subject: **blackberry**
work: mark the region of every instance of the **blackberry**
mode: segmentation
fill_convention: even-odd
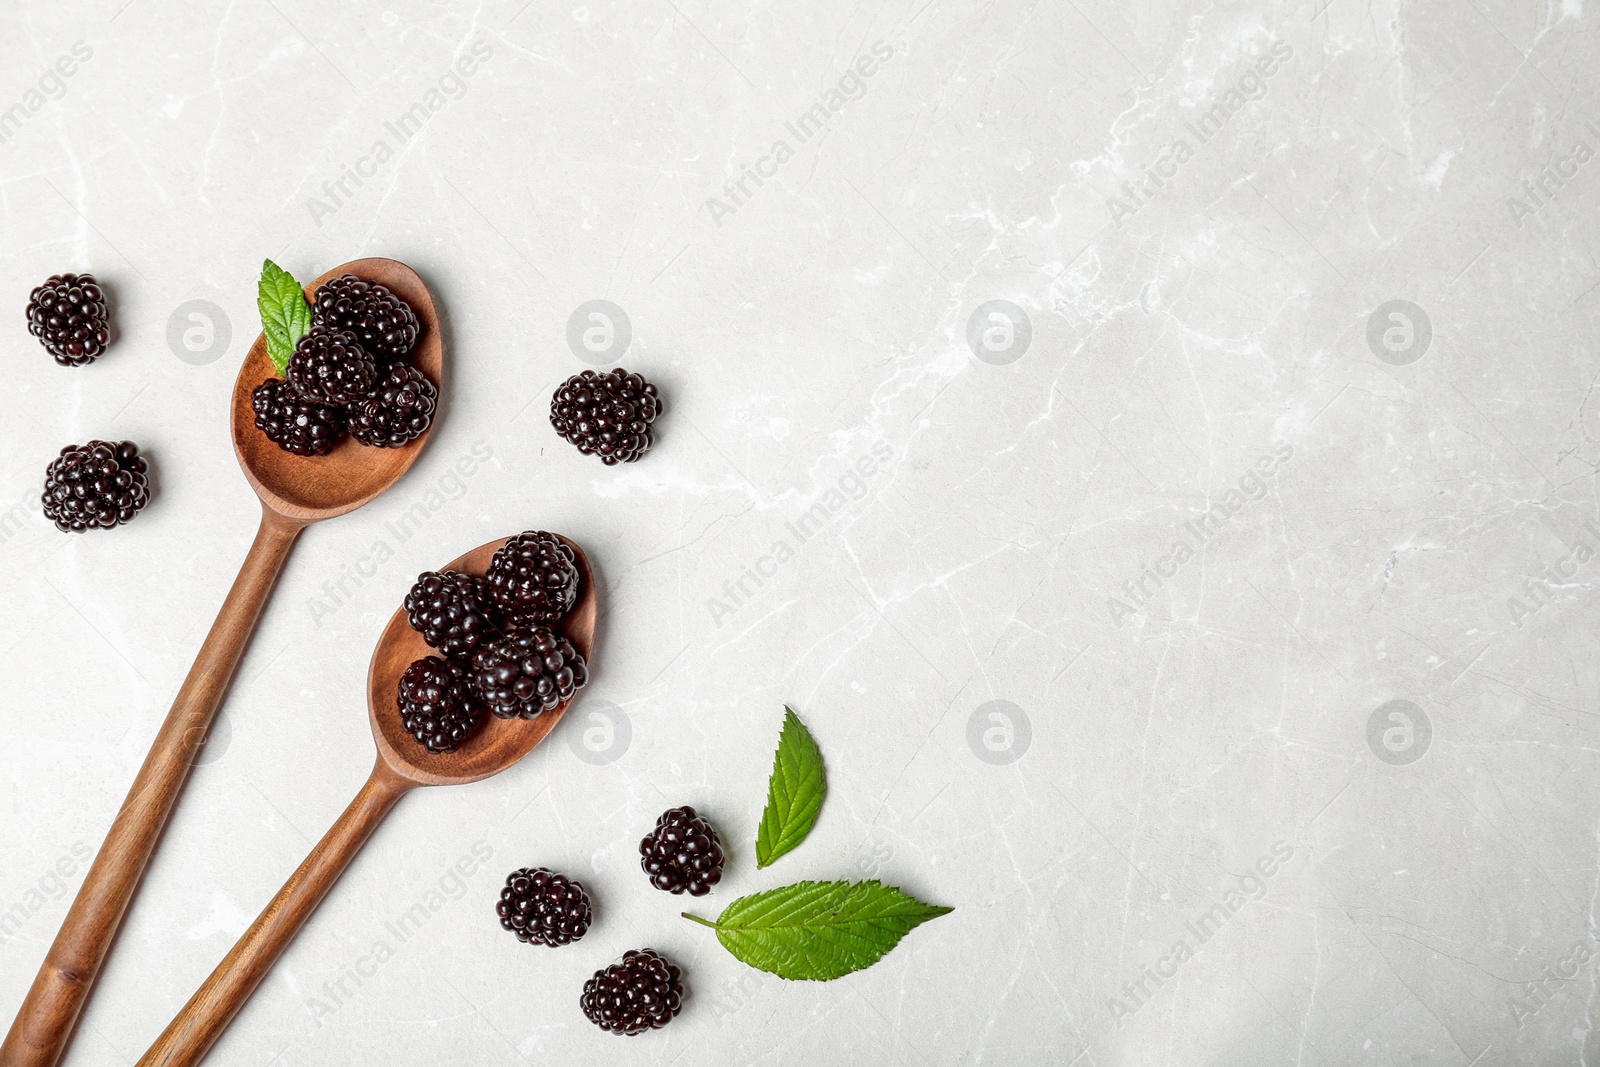
[[[520,941],[554,947],[564,946],[582,938],[591,924],[592,917],[590,901],[581,883],[545,868],[523,868],[509,874],[495,909],[503,928],[514,933]]]
[[[497,717],[531,719],[571,698],[588,680],[586,663],[570,642],[544,627],[518,630],[490,642],[477,651],[472,662],[472,685]]]
[[[417,317],[408,304],[384,286],[365,282],[351,273],[327,281],[317,289],[313,303],[313,324],[352,332],[371,355],[383,362],[400,361],[411,352],[418,338],[420,329]]]
[[[471,689],[465,663],[429,656],[413,662],[402,675],[398,685],[398,708],[405,729],[431,752],[442,753],[455,751],[485,719],[483,703]]]
[[[449,658],[467,658],[480,646],[498,635],[487,583],[480,577],[449,571],[443,572],[425,572],[418,577],[404,601],[410,625],[424,637],[428,644]]]
[[[395,363],[373,392],[350,407],[348,414],[350,433],[363,445],[397,448],[404,446],[422,435],[431,423],[438,395],[436,388],[422,372],[410,364]]]
[[[580,1004],[587,1018],[605,1031],[631,1036],[664,1026],[681,1011],[684,994],[680,969],[654,950],[648,949],[626,951],[620,962],[598,971],[585,983]]]
[[[724,857],[715,829],[689,805],[668,810],[658,817],[655,830],[640,842],[641,864],[655,888],[677,894],[687,891],[692,896],[704,896],[721,878]]]
[[[305,400],[283,378],[267,378],[251,392],[251,402],[257,428],[284,450],[300,456],[326,455],[333,449],[345,432],[344,412],[338,408]]]
[[[513,537],[494,554],[486,575],[494,601],[505,614],[508,627],[534,626],[558,621],[569,613],[577,600],[579,575],[573,550],[553,534],[541,531],[528,531]]]
[[[647,451],[653,441],[651,425],[664,409],[657,388],[638,375],[618,368],[604,373],[587,370],[570,378],[557,389],[552,399],[550,419],[556,431],[585,454],[597,454],[606,465],[636,461]]]
[[[63,366],[80,366],[90,363],[103,353],[109,342],[109,317],[104,293],[92,275],[67,273],[52,276],[31,292],[27,312],[29,332],[38,338],[57,363]]]
[[[314,326],[298,343],[287,365],[286,377],[303,399],[317,403],[341,407],[355,403],[370,394],[379,381],[377,366],[372,356],[363,349],[353,333],[331,328]]]
[[[111,528],[129,521],[148,504],[149,496],[148,466],[133,441],[113,442],[93,440],[82,446],[67,445],[48,466],[42,500],[44,514],[63,532],[82,532],[94,528]]]

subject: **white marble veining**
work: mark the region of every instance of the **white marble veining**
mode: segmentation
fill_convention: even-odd
[[[442,422],[415,470],[376,504],[308,531],[291,560],[69,1051],[70,1065],[131,1065],[344,806],[371,766],[363,681],[374,638],[416,573],[524,527],[560,530],[584,544],[605,582],[603,646],[587,696],[549,744],[499,779],[405,799],[213,1051],[210,1062],[255,1067],[325,1064],[1600,1064],[1600,614],[1599,83],[1595,5],[1581,0],[1406,0],[745,3],[700,0],[351,4],[94,0],[5,5],[0,22],[0,644],[8,653],[0,695],[0,1015],[10,1020],[246,549],[257,507],[228,446],[225,398],[257,325],[253,286],[264,256],[305,278],[364,254],[414,265],[441,302],[452,371]],[[686,802],[710,814],[729,842],[729,875],[699,911],[796,878],[878,877],[953,908],[870,969],[830,984],[790,984],[743,967],[638,871],[636,843],[662,809]],[[660,383],[668,404],[655,449],[638,465],[609,470],[557,440],[543,414],[556,382],[609,355]],[[43,469],[58,447],[96,437],[136,439],[158,472],[154,505],[123,530],[69,538],[37,514]],[[753,842],[783,703],[809,722],[827,757],[832,792],[811,840],[767,871],[754,869]],[[644,944],[685,967],[692,999],[666,1031],[619,1041],[584,1021],[576,997],[589,972]],[[90,368],[57,368],[24,329],[27,291],[61,270],[93,271],[113,293],[117,342]],[[578,947],[534,951],[497,928],[491,907],[506,871],[557,866],[591,885],[599,921]]]

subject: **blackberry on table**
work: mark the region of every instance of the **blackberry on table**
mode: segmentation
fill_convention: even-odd
[[[632,1036],[664,1026],[681,1012],[684,995],[680,969],[654,950],[648,949],[626,951],[621,961],[596,972],[585,984],[580,1002],[584,1015],[603,1030],[626,1036]]]
[[[129,521],[148,504],[149,496],[148,464],[132,441],[114,442],[93,440],[82,446],[65,446],[47,468],[42,504],[44,513],[62,532],[81,532],[96,528],[111,528]]]
[[[333,328],[313,326],[299,341],[287,366],[286,377],[302,398],[316,403],[342,407],[353,404],[369,395],[380,380],[373,356],[363,349],[353,333]]]
[[[514,933],[520,941],[553,947],[564,946],[582,938],[592,922],[591,903],[581,882],[541,867],[519,869],[509,874],[495,909],[502,927]]]
[[[532,626],[557,622],[569,613],[577,600],[579,575],[574,551],[554,534],[542,531],[528,531],[513,537],[494,554],[486,575],[495,604],[504,612],[508,627]]]
[[[256,427],[283,450],[302,456],[325,455],[332,451],[345,432],[345,418],[343,409],[306,400],[284,379],[273,377],[265,380],[251,392],[251,401]]]
[[[655,888],[677,894],[687,891],[692,896],[705,895],[721,878],[724,857],[715,829],[689,805],[668,810],[659,816],[654,831],[640,843],[641,864]]]
[[[403,359],[412,351],[420,332],[419,320],[409,305],[385,286],[366,282],[350,273],[330,280],[319,287],[312,302],[313,324],[349,331],[357,337],[361,345],[377,359],[386,363]]]
[[[420,437],[430,426],[439,393],[432,383],[417,367],[404,363],[397,363],[390,367],[374,391],[368,396],[354,403],[348,410],[349,431],[363,445],[397,448],[401,447]]]
[[[424,637],[428,644],[449,658],[467,658],[482,644],[499,634],[486,581],[480,577],[451,571],[420,574],[404,600],[410,626]]]
[[[639,375],[618,368],[604,373],[586,370],[570,378],[557,389],[552,399],[550,419],[556,431],[585,454],[597,454],[606,465],[636,461],[649,449],[653,440],[651,425],[664,410],[657,388]]]
[[[103,353],[109,342],[109,315],[104,293],[92,275],[66,273],[52,276],[31,292],[27,312],[30,333],[38,338],[57,363],[63,366],[80,366],[90,363]]]
[[[472,660],[472,685],[497,717],[532,719],[568,700],[587,683],[588,677],[585,661],[569,641],[544,626],[514,631],[479,648]]]
[[[485,719],[485,706],[470,687],[465,664],[429,655],[413,662],[402,675],[398,684],[397,704],[404,728],[418,742],[431,752],[442,753],[453,751],[461,745]]]

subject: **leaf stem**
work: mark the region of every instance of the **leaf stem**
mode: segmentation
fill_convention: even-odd
[[[690,913],[685,912],[680,914],[682,917],[713,929],[719,928],[717,923],[700,917]]]

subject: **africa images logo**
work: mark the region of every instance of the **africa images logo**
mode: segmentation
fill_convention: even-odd
[[[850,102],[867,94],[868,82],[895,54],[893,47],[879,39],[871,45],[870,53],[857,56],[833,88],[827,90],[796,118],[783,124],[785,129],[797,145],[803,145],[826,130],[830,121],[844,111]],[[740,175],[726,183],[721,190],[723,197],[709,196],[704,205],[716,227],[721,228],[724,218],[734,214],[749,202],[766,181],[776,177],[780,167],[795,156],[797,148],[788,140],[781,136],[773,141],[767,152],[756,159],[754,165],[742,164]],[[756,189],[749,188],[752,181]]]
[[[385,136],[376,138],[366,154],[358,157],[351,163],[341,164],[338,177],[324,181],[321,186],[323,199],[313,195],[305,202],[312,220],[320,228],[324,217],[334,215],[346,204],[355,200],[365,181],[375,178],[381,169],[396,155],[396,151],[420,134],[430,119],[452,101],[462,99],[468,93],[468,81],[493,55],[493,47],[481,37],[471,43],[466,54],[460,55],[422,95],[392,121],[384,123],[385,132],[394,140],[393,147]]]
[[[1581,169],[1595,157],[1595,151],[1586,140],[1577,139],[1566,154],[1557,156],[1540,170],[1534,178],[1521,180],[1520,189],[1526,199],[1520,199],[1514,195],[1507,198],[1507,206],[1516,227],[1520,230],[1525,219],[1536,215],[1556,198],[1566,185],[1578,177]],[[1584,128],[1600,142],[1600,127],[1591,119],[1585,121]]]
[[[725,620],[753,599],[766,580],[774,578],[784,564],[796,558],[801,548],[824,530],[851,503],[865,499],[869,491],[869,483],[893,458],[894,450],[887,442],[879,441],[871,446],[870,455],[863,455],[801,514],[784,525],[784,535],[772,542],[768,552],[757,559],[754,564],[743,566],[737,578],[725,580],[722,587],[723,597],[713,596],[707,598],[706,605],[713,622],[720,628]]]
[[[1108,997],[1108,1008],[1118,1026],[1148,1003],[1162,985],[1176,977],[1183,966],[1236,915],[1248,904],[1266,896],[1268,881],[1292,859],[1295,853],[1294,847],[1281,840],[1272,844],[1269,851],[1258,858],[1252,868],[1238,877],[1208,909],[1184,924],[1182,933],[1154,963],[1144,966],[1137,976],[1123,982],[1119,996]]]
[[[1172,542],[1170,552],[1143,569],[1139,575],[1122,583],[1123,600],[1114,594],[1106,599],[1112,622],[1120,628],[1124,620],[1139,614],[1166,582],[1174,579],[1184,564],[1226,527],[1228,523],[1250,504],[1265,497],[1269,487],[1268,481],[1293,455],[1293,446],[1280,443],[1271,453],[1258,458],[1253,467],[1238,479],[1237,487],[1230,487],[1220,499],[1209,501],[1204,513],[1182,525],[1183,538]]]
[[[1374,755],[1383,762],[1395,766],[1407,766],[1420,760],[1430,747],[1433,734],[1431,721],[1424,710],[1412,700],[1396,699],[1387,702],[1372,712],[1367,721],[1366,733],[1369,746]]]
[[[68,82],[94,55],[93,48],[84,41],[80,40],[73,43],[68,53],[63,54],[37,78],[35,86],[27,89],[18,101],[0,111],[0,145],[6,144],[15,137],[34,115],[41,111],[49,102],[61,99],[68,92]]]
[[[1579,538],[1574,538],[1566,554],[1549,566],[1540,574],[1527,577],[1518,592],[1507,598],[1507,609],[1511,622],[1520,629],[1525,620],[1565,593],[1591,588],[1579,581],[1580,571],[1596,556],[1596,550],[1589,542]],[[1585,520],[1582,529],[1600,543],[1600,528],[1591,520]]]
[[[1287,41],[1274,41],[1266,52],[1209,107],[1195,118],[1183,122],[1184,133],[1161,147],[1155,159],[1141,168],[1142,177],[1124,181],[1119,189],[1124,197],[1107,197],[1107,208],[1114,223],[1121,229],[1124,222],[1153,200],[1156,193],[1177,176],[1181,168],[1191,160],[1199,149],[1220,134],[1229,121],[1249,103],[1266,96],[1269,79],[1295,56],[1292,47]]]

